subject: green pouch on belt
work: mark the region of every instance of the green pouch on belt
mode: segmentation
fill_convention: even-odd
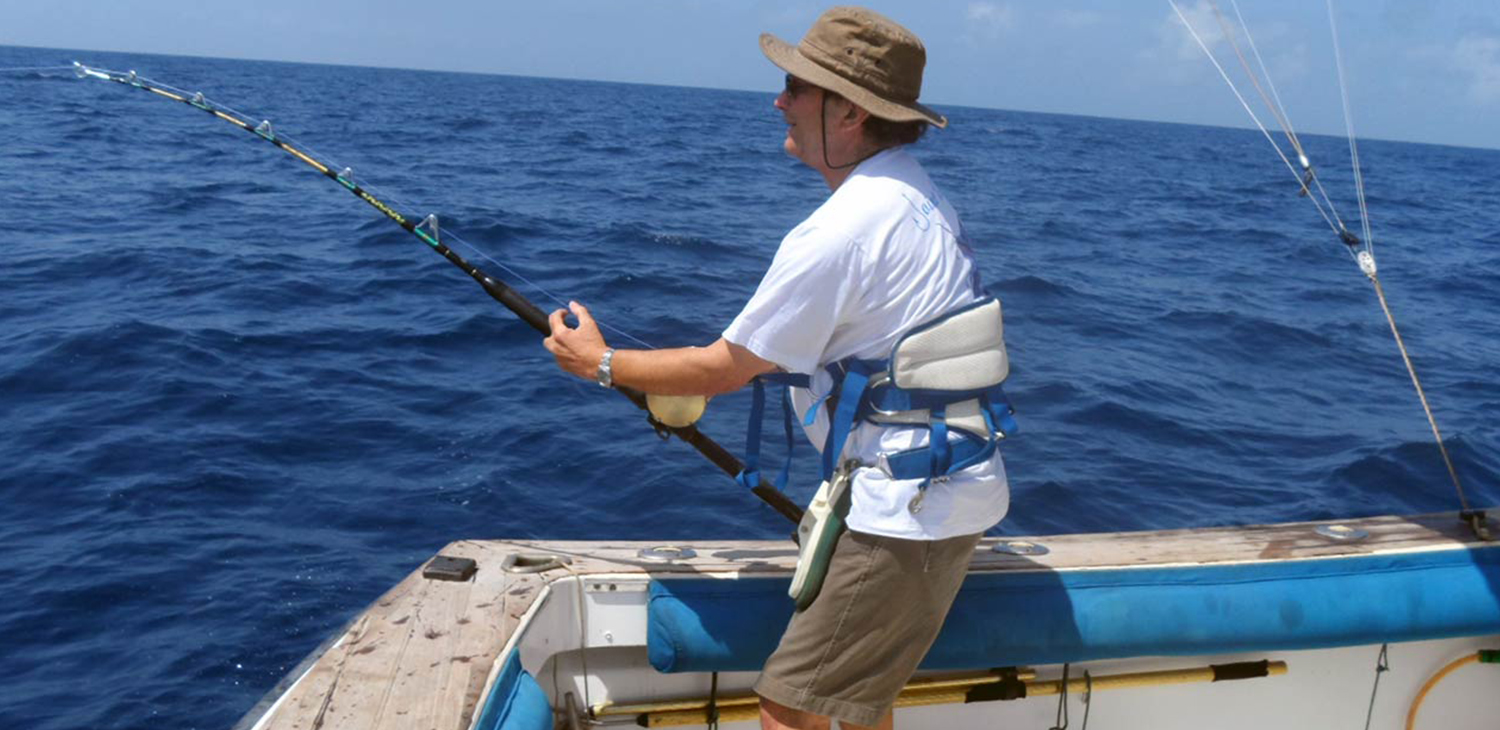
[[[854,465],[851,463],[838,469],[829,481],[823,482],[804,514],[797,531],[800,546],[797,566],[789,591],[796,604],[796,610],[801,611],[811,604],[820,592],[837,541],[845,529],[845,519],[851,505],[849,488]]]

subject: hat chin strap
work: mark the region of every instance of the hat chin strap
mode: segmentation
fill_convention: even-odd
[[[820,131],[822,156],[826,167],[831,170],[844,169],[855,166],[886,149],[888,147],[878,147],[869,153],[850,162],[839,165],[833,165],[828,156],[828,143],[826,124],[826,103],[828,99],[828,92],[824,88],[820,100]]]

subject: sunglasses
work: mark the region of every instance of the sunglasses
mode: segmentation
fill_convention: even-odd
[[[818,87],[787,73],[785,77],[784,93],[793,98],[797,97],[801,92]]]

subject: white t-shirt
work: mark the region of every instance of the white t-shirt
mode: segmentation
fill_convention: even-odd
[[[826,411],[819,400],[831,390],[832,380],[822,366],[844,358],[884,359],[904,332],[983,296],[972,257],[964,244],[958,216],[915,160],[900,147],[881,152],[860,164],[823,205],[785,237],[754,295],[722,336],[790,372],[813,374],[811,391],[793,388],[792,402],[800,420],[817,403],[816,420],[805,432],[820,450],[828,428]],[[1009,506],[1008,482],[998,450],[992,459],[957,473],[948,481],[930,484],[916,515],[907,508],[921,480],[894,480],[878,468],[861,468],[854,475],[848,526],[857,531],[907,539],[934,540],[982,532],[1002,520]],[[844,448],[844,456],[873,465],[880,455],[926,445],[928,429],[860,423]]]

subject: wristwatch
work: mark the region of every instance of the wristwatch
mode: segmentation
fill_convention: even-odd
[[[615,350],[612,348],[607,348],[603,354],[595,375],[596,382],[602,387],[608,388],[612,386],[612,374],[611,365]]]

